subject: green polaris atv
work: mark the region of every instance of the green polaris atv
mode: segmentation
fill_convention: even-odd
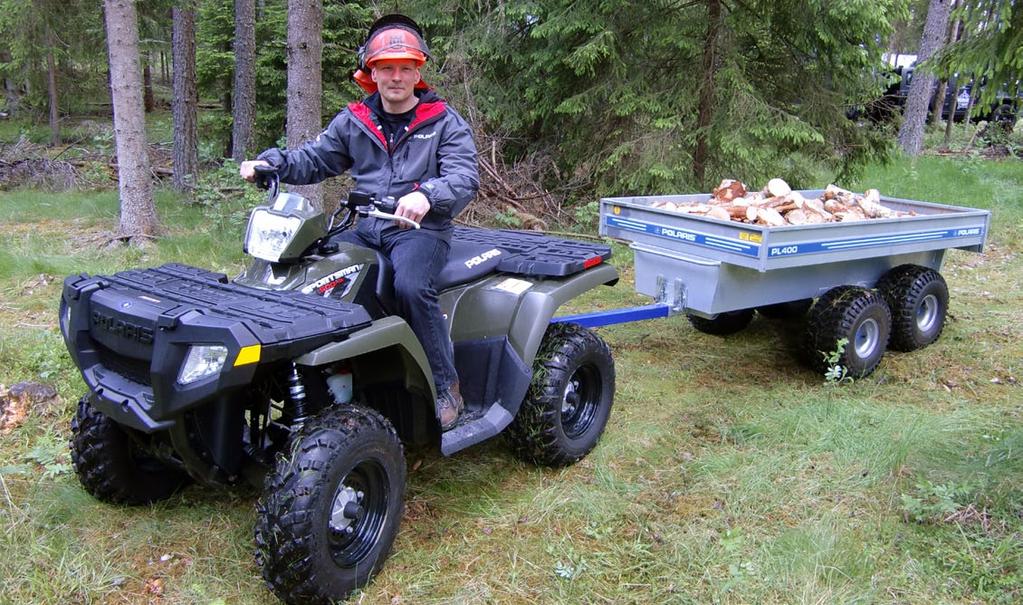
[[[342,599],[369,581],[386,559],[399,529],[407,471],[402,444],[437,444],[446,456],[503,433],[516,454],[539,464],[558,466],[574,463],[594,448],[608,420],[615,389],[614,363],[607,345],[589,329],[552,318],[560,305],[597,286],[618,282],[609,247],[510,231],[456,228],[450,258],[436,285],[451,335],[466,408],[456,427],[442,434],[434,412],[435,386],[423,348],[404,320],[394,314],[392,269],[385,257],[374,251],[328,240],[352,226],[357,215],[391,218],[396,203],[353,192],[330,219],[299,195],[277,192],[276,176],[263,174],[270,188],[268,204],[252,210],[244,246],[252,261],[238,278],[177,264],[100,276],[78,275],[64,280],[59,322],[68,349],[87,386],[72,423],[71,451],[75,471],[86,490],[101,501],[141,505],[166,498],[191,481],[220,486],[247,481],[264,489],[257,505],[256,557],[271,591],[288,603],[320,603]]]

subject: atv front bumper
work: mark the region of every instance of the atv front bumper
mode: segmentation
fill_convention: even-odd
[[[110,276],[73,275],[65,280],[61,309],[61,327],[68,349],[90,390],[95,407],[119,423],[147,432],[169,429],[184,412],[250,385],[260,368],[292,359],[326,343],[341,340],[372,321],[361,306],[297,292],[265,291],[229,283],[225,275],[182,265],[165,265],[154,269],[126,271]],[[208,366],[209,374],[193,380],[183,379],[182,368],[194,347],[213,347],[222,352],[222,366]]]

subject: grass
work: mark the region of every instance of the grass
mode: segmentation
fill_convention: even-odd
[[[539,469],[516,461],[498,440],[445,459],[432,450],[410,449],[406,512],[393,556],[355,603],[1011,603],[1023,600],[1023,398],[1020,391],[1023,327],[1021,319],[1023,166],[1017,161],[923,157],[874,168],[850,188],[878,187],[885,195],[988,208],[995,214],[987,253],[949,252],[943,272],[952,292],[951,317],[941,340],[923,351],[888,355],[875,375],[848,385],[830,385],[795,361],[797,324],[758,319],[741,334],[722,339],[695,332],[681,317],[629,324],[600,330],[614,351],[618,376],[615,410],[601,443],[584,461],[564,470]],[[19,191],[0,193],[0,384],[42,379],[58,388],[60,403],[33,409],[25,424],[0,440],[0,603],[273,603],[251,557],[254,494],[190,488],[169,501],[150,508],[125,509],[101,504],[84,493],[67,466],[67,424],[82,387],[56,329],[56,303],[63,275],[182,261],[235,274],[244,262],[239,245],[244,217],[239,206],[185,207],[170,193],[159,194],[159,209],[167,234],[149,250],[107,249],[103,242],[116,223],[116,196],[112,192],[49,194]],[[632,267],[627,248],[615,247],[624,282],[572,302],[570,312],[646,303],[631,291]]]

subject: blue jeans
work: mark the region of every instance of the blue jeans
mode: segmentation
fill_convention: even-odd
[[[411,229],[386,229],[382,231],[367,229],[348,230],[332,239],[336,241],[343,241],[381,251],[390,261],[394,270],[394,283],[396,311],[410,326],[422,345],[430,363],[435,385],[439,393],[459,380],[454,364],[452,345],[434,286],[435,280],[447,262],[450,246],[447,241],[429,233]]]

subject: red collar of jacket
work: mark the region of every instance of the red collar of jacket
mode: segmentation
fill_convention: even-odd
[[[398,140],[399,145],[406,137],[417,129],[440,118],[446,111],[446,104],[444,100],[439,99],[432,101],[420,101],[416,108],[414,116],[407,129],[406,133]],[[348,108],[356,119],[365,125],[370,132],[374,134],[385,150],[389,149],[382,131],[373,120],[373,111],[364,101],[349,103]]]

